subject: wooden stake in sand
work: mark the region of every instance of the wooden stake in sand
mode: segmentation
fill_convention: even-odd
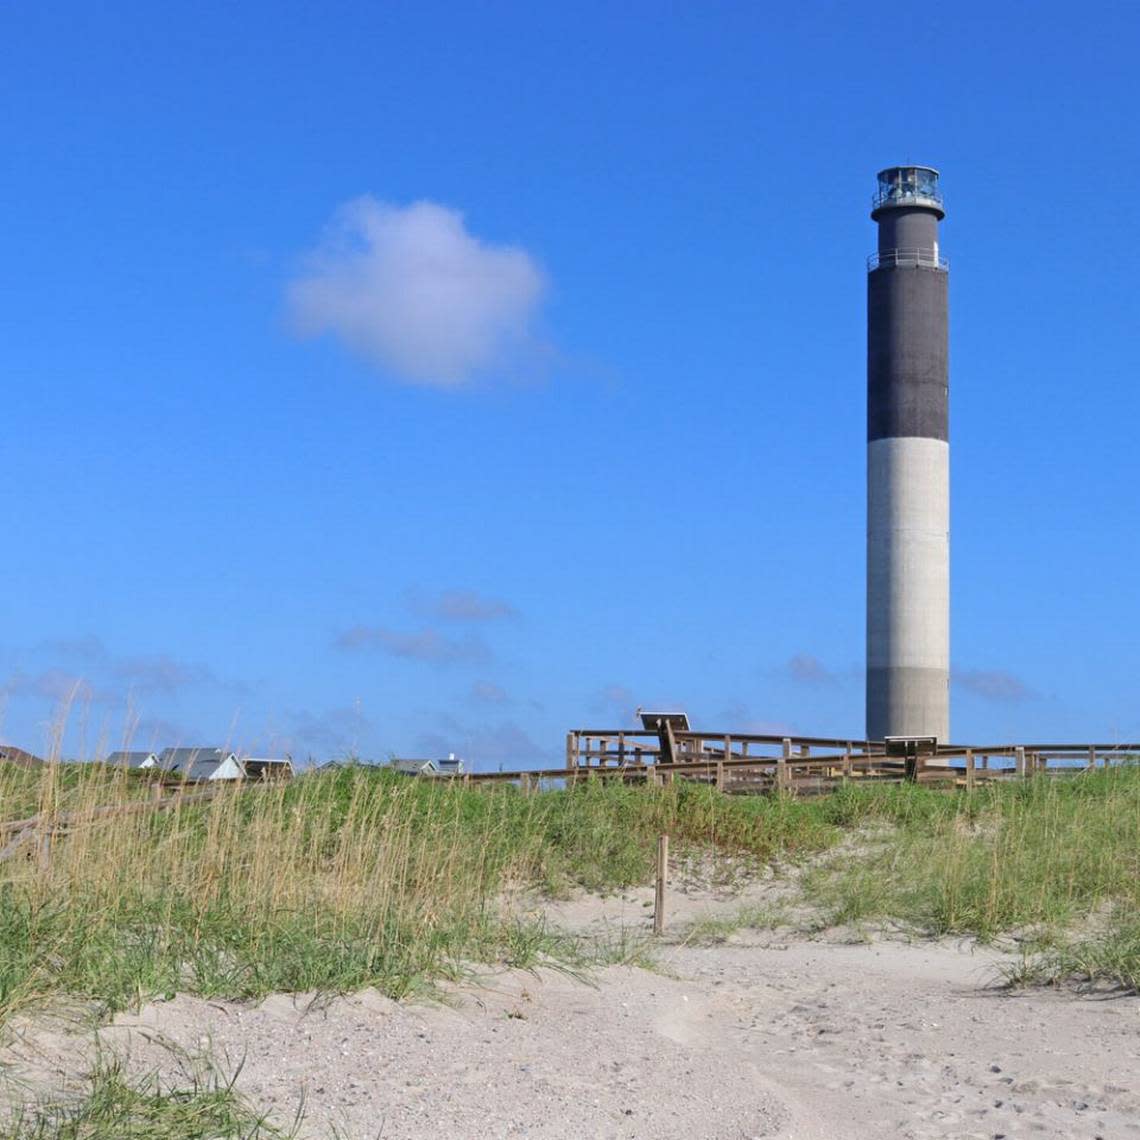
[[[653,927],[655,936],[664,932],[665,912],[665,903],[668,863],[668,848],[669,840],[668,835],[661,835],[658,840],[657,849],[655,903]]]

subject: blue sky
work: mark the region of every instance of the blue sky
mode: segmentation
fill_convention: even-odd
[[[951,262],[953,734],[959,738],[1140,738],[1136,595],[1140,305],[1133,261],[1138,15],[1131,5],[895,5],[290,3],[271,4],[7,4],[0,13],[5,174],[0,354],[6,383],[0,510],[6,533],[0,637],[1,736],[37,750],[64,719],[68,754],[92,756],[112,746],[217,743],[319,756],[456,750],[482,767],[557,761],[566,728],[624,722],[636,704],[682,704],[700,728],[860,734],[863,716],[865,258],[875,245],[868,209],[877,169],[907,160],[939,166],[949,209],[942,245]]]

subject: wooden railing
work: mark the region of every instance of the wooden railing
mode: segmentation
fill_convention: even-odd
[[[960,783],[969,788],[985,781],[1040,775],[1064,775],[1140,759],[1140,743],[1032,743],[1026,744],[938,745],[927,755],[912,757],[889,755],[883,742],[826,737],[681,731],[613,730],[590,728],[567,733],[565,768],[525,773],[529,781],[559,777],[573,781],[592,775],[653,783],[682,778],[711,783],[727,791],[822,791],[845,779]],[[523,772],[473,778],[522,781]]]

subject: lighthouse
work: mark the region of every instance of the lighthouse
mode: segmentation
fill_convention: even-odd
[[[868,260],[867,325],[867,488],[866,734],[871,741],[893,736],[933,736],[944,742],[949,739],[949,515],[948,264],[940,249],[939,225],[945,215],[938,170],[923,166],[898,166],[879,171],[871,215],[878,227],[877,251]]]

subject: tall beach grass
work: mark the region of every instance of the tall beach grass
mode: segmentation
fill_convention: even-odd
[[[457,782],[414,779],[364,766],[351,765],[278,785],[221,788],[215,800],[160,812],[139,812],[83,823],[53,842],[49,855],[0,862],[0,1018],[54,994],[88,998],[113,1008],[184,989],[207,995],[253,997],[275,991],[348,990],[371,984],[399,997],[476,961],[532,962],[551,945],[542,930],[504,915],[500,903],[506,887],[528,886],[557,893],[576,883],[596,890],[622,886],[648,877],[656,834],[669,830],[679,843],[722,847],[766,858],[777,852],[820,850],[836,840],[839,831],[806,802],[729,798],[692,785],[650,790],[598,784],[526,796],[511,787],[470,789]],[[149,793],[145,783],[126,773],[51,765],[39,770],[37,790],[26,771],[0,769],[0,818],[31,810],[80,812]]]
[[[896,919],[924,933],[995,936],[1017,931],[1035,951],[1036,977],[1080,977],[1135,989],[1140,974],[1140,771],[1132,767],[983,787],[971,793],[910,786],[850,786],[816,799],[725,796],[694,784],[652,788],[593,782],[576,788],[525,795],[512,787],[479,788],[352,765],[303,776],[290,784],[222,788],[211,802],[83,822],[54,839],[49,852],[0,862],[0,1023],[17,1011],[58,996],[92,1000],[108,1011],[179,990],[246,999],[276,991],[346,991],[372,984],[401,997],[481,962],[529,963],[574,952],[550,930],[512,916],[501,904],[510,887],[560,894],[575,885],[602,891],[649,880],[657,834],[670,832],[676,849],[711,848],[767,861],[824,853],[800,878],[807,896],[830,923]],[[150,785],[135,774],[83,765],[20,769],[0,764],[0,819],[88,809],[150,796]]]

